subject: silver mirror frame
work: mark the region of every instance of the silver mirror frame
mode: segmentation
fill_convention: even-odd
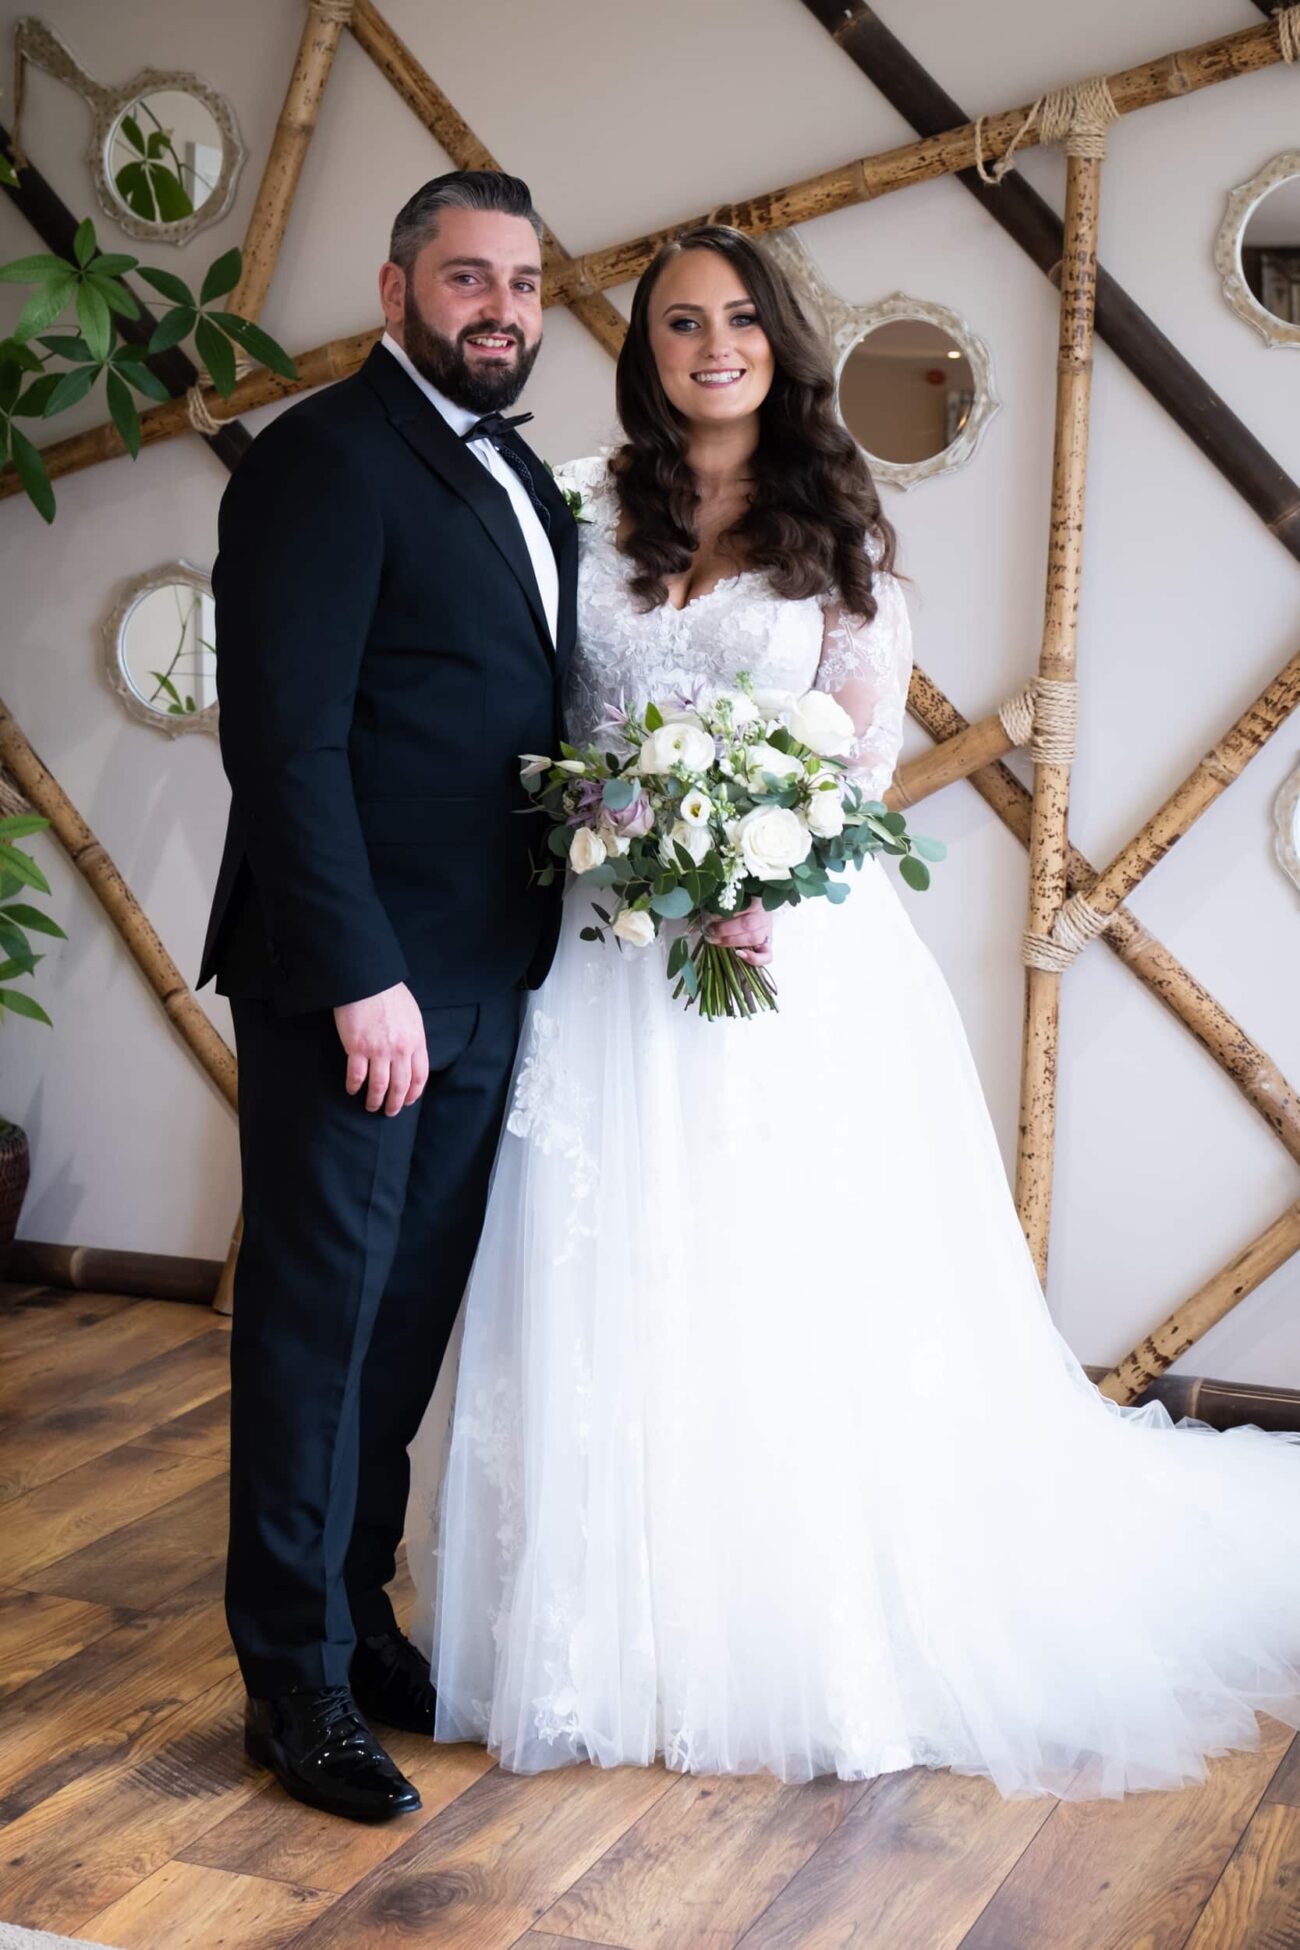
[[[991,351],[960,314],[940,303],[896,292],[871,305],[848,305],[829,284],[795,232],[787,230],[763,238],[763,246],[787,274],[806,310],[824,330],[832,351],[837,389],[844,365],[860,338],[880,325],[902,319],[916,320],[937,326],[959,346],[970,364],[975,398],[966,422],[954,440],[937,454],[917,462],[894,462],[874,454],[859,441],[874,478],[907,490],[923,481],[959,468],[972,458],[989,423],[1002,406],[994,381]]]
[[[128,85],[110,88],[100,84],[83,69],[66,45],[40,21],[24,17],[15,27],[15,54],[81,93],[92,112],[93,128],[86,158],[102,209],[124,233],[141,240],[183,244],[199,230],[219,220],[229,211],[246,154],[230,102],[190,72],[143,69]],[[122,113],[145,94],[178,91],[194,97],[208,110],[221,136],[222,166],[212,192],[190,217],[166,223],[151,223],[137,215],[115,194],[106,159],[113,130]]]
[[[1255,176],[1229,192],[1226,212],[1216,240],[1214,258],[1222,280],[1223,295],[1236,315],[1259,332],[1268,347],[1300,346],[1300,325],[1279,319],[1259,301],[1245,280],[1241,252],[1249,218],[1266,195],[1282,183],[1300,177],[1300,150],[1280,153]]]
[[[1300,889],[1300,847],[1297,843],[1297,819],[1300,814],[1300,765],[1297,765],[1283,783],[1274,800],[1275,853],[1281,867],[1298,889]]]
[[[127,581],[102,626],[105,645],[105,669],[111,687],[133,719],[170,738],[197,731],[217,736],[219,707],[215,702],[196,712],[179,715],[154,710],[140,696],[128,674],[125,653],[125,633],[132,612],[147,595],[178,584],[212,595],[211,575],[187,561],[176,560]]]

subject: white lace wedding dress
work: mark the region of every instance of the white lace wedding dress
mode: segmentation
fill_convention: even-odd
[[[709,1024],[671,998],[661,943],[641,952],[580,940],[592,895],[571,891],[554,972],[533,998],[467,1310],[451,1431],[416,1442],[410,1554],[439,1698],[437,1737],[484,1741],[510,1770],[663,1761],[674,1770],[859,1778],[922,1764],[989,1776],[1003,1794],[1112,1795],[1203,1780],[1205,1755],[1258,1745],[1257,1708],[1300,1727],[1300,1436],[1172,1421],[1161,1405],[1122,1409],[1099,1394],[1052,1323],[1023,1237],[960,1018],[937,965],[912,927],[891,862],[865,864],[842,907],[815,901],[775,917],[778,1015]],[[603,462],[582,462],[561,477],[585,491],[578,658],[568,705],[573,737],[590,735],[611,699],[631,703],[748,669],[762,685],[835,691],[861,730],[857,765],[875,793],[886,788],[898,753],[912,653],[900,587],[881,577],[873,625],[848,629],[817,599],[780,601],[757,572],[730,578],[688,605],[640,614],[626,593]]]

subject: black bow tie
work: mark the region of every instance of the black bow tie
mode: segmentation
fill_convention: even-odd
[[[531,412],[509,417],[496,413],[491,413],[479,419],[461,435],[461,439],[467,442],[480,438],[486,438],[497,444],[508,431],[532,420],[534,416]]]

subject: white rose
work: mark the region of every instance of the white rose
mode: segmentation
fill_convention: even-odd
[[[797,699],[792,710],[784,714],[784,721],[794,737],[820,757],[845,756],[850,750],[855,731],[853,721],[848,712],[828,693],[814,690]]]
[[[520,758],[521,770],[520,774],[521,782],[526,783],[542,776],[553,765],[550,757],[537,754],[522,754]]]
[[[588,827],[578,827],[575,831],[569,854],[569,863],[575,873],[582,874],[602,864],[607,857],[607,850],[603,840],[598,832]]]
[[[820,787],[812,792],[808,805],[804,813],[804,820],[810,832],[820,838],[834,838],[843,832],[845,823],[843,803],[838,789],[833,787]]]
[[[679,810],[681,820],[691,827],[706,827],[712,818],[713,810],[711,800],[707,794],[696,788],[686,793],[681,800]]]
[[[803,774],[803,763],[799,759],[784,753],[765,741],[749,747],[746,758],[748,781],[753,791],[760,792],[766,789],[763,774],[771,774],[781,783]]]
[[[660,841],[659,856],[664,865],[676,869],[679,865],[674,848],[677,843],[684,848],[696,865],[701,864],[711,848],[712,837],[707,827],[693,826],[680,819]]]
[[[602,818],[596,830],[598,836],[605,848],[607,857],[624,856],[629,850],[631,842],[629,837],[620,833],[607,818]]]
[[[666,724],[647,738],[641,747],[638,770],[643,774],[665,774],[680,766],[690,773],[702,773],[711,767],[715,754],[714,740],[697,722],[683,720]]]
[[[646,947],[655,939],[656,931],[652,917],[646,911],[623,908],[616,916],[612,924],[612,931],[621,940],[634,947]]]
[[[771,688],[755,690],[754,699],[758,714],[765,720],[784,721],[784,714],[795,707],[797,700],[796,694],[788,690]]]
[[[773,881],[787,878],[791,868],[803,862],[811,851],[812,836],[807,827],[792,810],[784,808],[759,806],[743,816],[737,825],[736,836],[746,872],[759,880]]]

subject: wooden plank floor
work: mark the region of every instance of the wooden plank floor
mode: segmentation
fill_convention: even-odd
[[[372,1831],[301,1809],[245,1762],[239,1738],[241,1691],[222,1616],[227,1325],[203,1308],[12,1286],[0,1297],[0,1920],[134,1950],[389,1950],[415,1943],[468,1950],[844,1950],[1293,1950],[1300,1945],[1300,1740],[1265,1720],[1258,1750],[1214,1761],[1204,1787],[1112,1803],[1004,1802],[988,1783],[918,1769],[863,1784],[685,1777],[656,1769],[568,1769],[528,1779],[501,1772],[482,1750],[394,1735],[390,1746],[425,1798],[419,1816]]]

